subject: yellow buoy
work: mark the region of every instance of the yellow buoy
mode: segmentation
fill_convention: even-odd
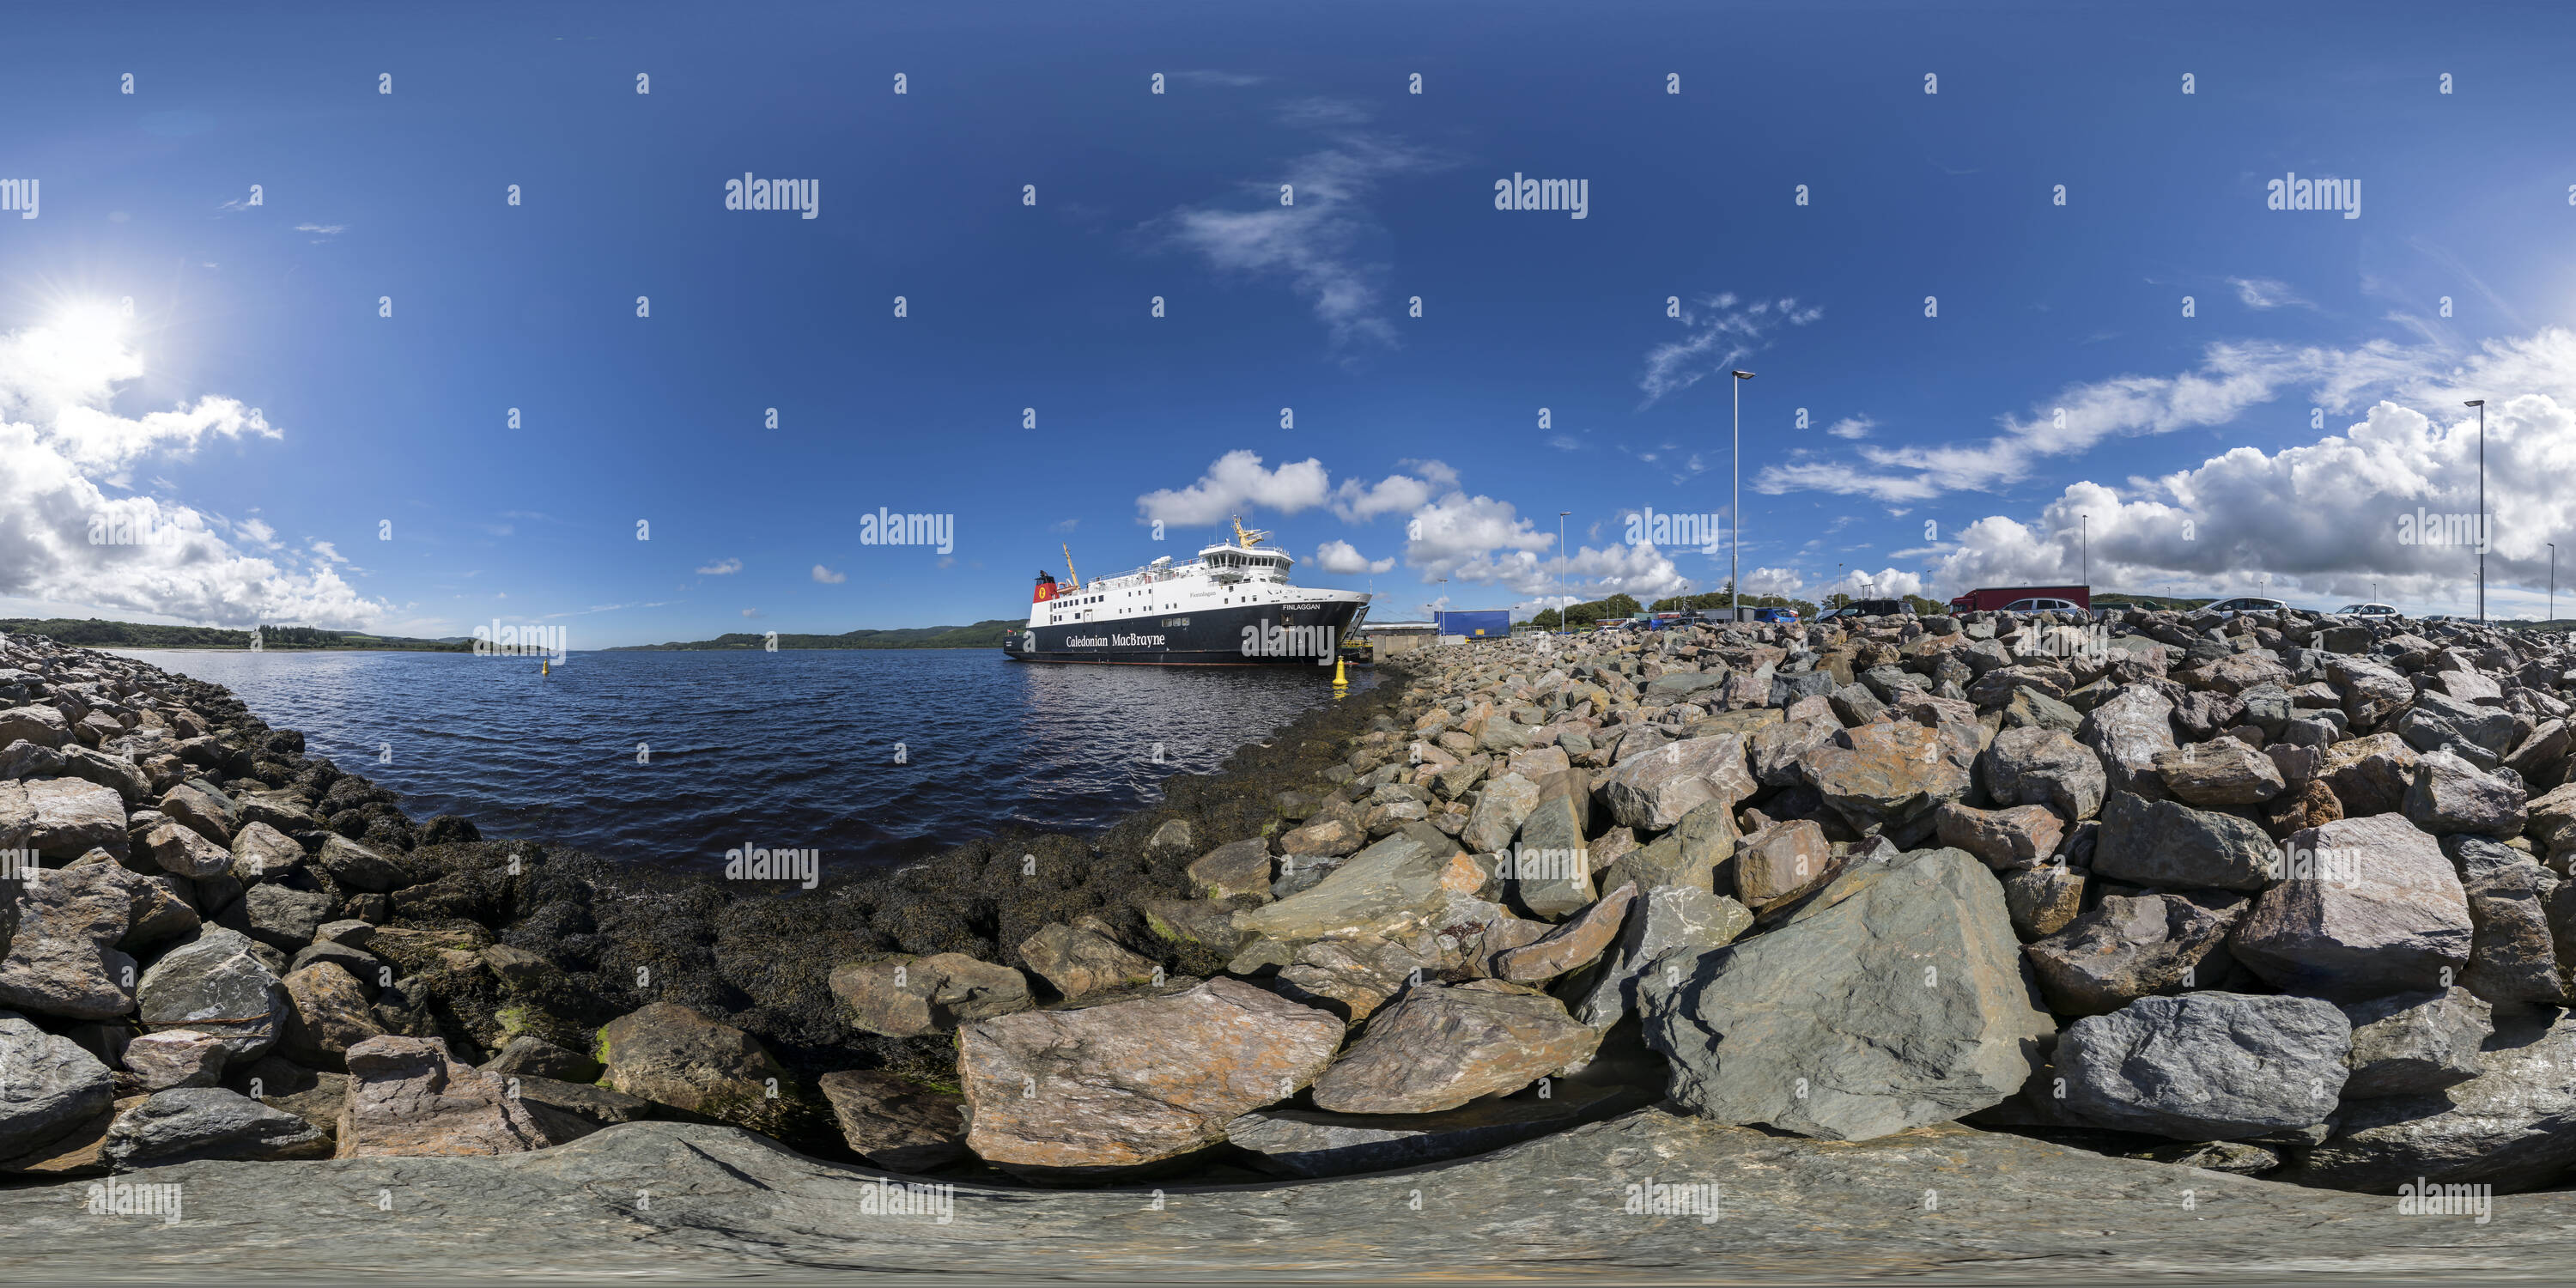
[[[1345,671],[1345,660],[1337,654],[1335,662],[1335,671],[1332,683],[1336,687],[1346,687],[1348,682]]]

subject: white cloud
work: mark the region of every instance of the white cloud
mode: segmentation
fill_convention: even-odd
[[[1808,489],[1867,496],[1886,502],[1928,499],[1946,492],[1987,490],[2023,482],[2042,459],[2083,453],[2106,439],[2228,424],[2246,411],[2302,386],[2313,404],[2329,412],[2345,412],[2375,390],[2426,389],[2457,362],[2457,356],[2429,345],[2406,348],[2387,341],[2373,341],[2351,349],[2295,348],[2262,342],[2219,342],[2206,347],[2199,369],[2174,376],[2124,376],[2068,387],[2046,406],[2027,415],[2002,417],[2002,433],[1977,442],[1895,447],[1864,445],[1858,451],[1866,465],[1823,459],[1801,449],[1788,463],[1764,468],[1753,485],[1767,494]]]
[[[1854,597],[1893,598],[1905,595],[1922,595],[1924,582],[1920,573],[1884,567],[1874,575],[1862,569],[1852,569],[1839,579],[1822,586],[1818,592],[1819,597],[1840,593]],[[1753,593],[1752,583],[1748,578],[1748,593]]]
[[[1140,496],[1136,501],[1143,518],[1184,526],[1210,525],[1252,508],[1265,508],[1281,514],[1291,514],[1325,504],[1328,494],[1329,475],[1320,461],[1314,458],[1265,469],[1260,455],[1248,449],[1237,449],[1216,460],[1197,482],[1179,490],[1161,489]]]
[[[760,617],[761,613],[755,608],[745,608],[740,610],[741,616],[747,619]]]
[[[2255,594],[2347,600],[2376,596],[2419,611],[2471,601],[2477,560],[2474,546],[2406,542],[2401,517],[2479,513],[2476,413],[2454,409],[2438,421],[2392,402],[2382,402],[2344,432],[2272,453],[2242,447],[2207,459],[2195,468],[2118,489],[2087,481],[2069,485],[2031,523],[1990,515],[1956,534],[1958,549],[1941,562],[1941,583],[1958,586],[2074,581],[2083,573],[2080,535],[2089,530],[2089,579],[2099,587],[2144,593]],[[2549,574],[2548,542],[2576,526],[2576,500],[2562,484],[2576,469],[2576,403],[2552,393],[2524,392],[2498,398],[2488,407],[2486,511],[2494,517],[2487,563],[2491,602],[2504,586],[2544,590]],[[2576,362],[2546,375],[2526,366],[2534,357],[2566,337],[2561,333],[2497,350],[2471,367],[2474,374],[2525,368],[2525,381],[2494,380],[2499,391],[2542,381],[2576,382]]]
[[[2253,309],[2266,310],[2286,306],[2306,306],[2310,303],[2298,295],[2285,282],[2269,278],[2232,277],[2227,279],[2236,289],[2241,303]]]
[[[1547,439],[1546,445],[1552,448],[1563,451],[1579,451],[1583,445],[1580,440],[1570,435],[1558,434]]]
[[[844,584],[847,580],[847,574],[831,570],[818,563],[811,570],[812,579],[819,584]]]
[[[1658,345],[1648,352],[1639,385],[1646,395],[1643,405],[1649,405],[1706,377],[1735,369],[1758,349],[1763,335],[1781,326],[1804,326],[1822,316],[1819,308],[1800,309],[1794,299],[1758,300],[1741,306],[1734,295],[1726,292],[1684,307],[1680,319],[1687,333],[1683,339]]]
[[[1260,75],[1227,72],[1220,70],[1192,70],[1175,73],[1175,78],[1190,84],[1217,87],[1247,87],[1265,82],[1268,78]]]
[[[345,225],[323,225],[307,223],[297,225],[295,231],[320,234],[326,236],[334,235],[345,231]]]
[[[718,576],[739,573],[744,567],[743,561],[738,558],[725,558],[695,569],[698,574]]]
[[[1413,512],[1444,492],[1456,490],[1459,480],[1455,470],[1438,460],[1401,461],[1398,468],[1413,470],[1412,474],[1396,473],[1367,486],[1354,479],[1345,479],[1333,493],[1331,507],[1335,514],[1348,522],[1366,522],[1381,514]]]
[[[346,564],[351,562],[338,553],[334,544],[327,541],[315,540],[310,543],[309,548],[313,553],[333,563]]]
[[[254,518],[241,521],[234,526],[235,534],[264,549],[278,549],[281,543],[275,540],[275,530],[264,521]]]
[[[111,410],[117,388],[144,375],[142,357],[125,347],[112,315],[96,310],[0,336],[0,595],[63,605],[91,615],[145,617],[237,627],[263,622],[294,622],[363,630],[391,610],[354,590],[326,563],[302,572],[239,551],[216,532],[219,521],[192,508],[143,496],[110,497],[100,484],[121,488],[129,468],[149,458],[164,470],[212,439],[279,438],[281,434],[233,399],[209,396],[175,410],[126,417]],[[273,530],[255,519],[232,530],[273,549]]]
[[[1210,204],[1177,209],[1147,225],[1149,233],[1197,254],[1219,272],[1285,279],[1293,292],[1309,301],[1336,345],[1363,342],[1393,348],[1399,340],[1382,302],[1387,265],[1372,258],[1387,239],[1386,230],[1364,203],[1378,185],[1390,177],[1429,171],[1442,164],[1430,154],[1394,140],[1353,133],[1331,148],[1293,160],[1280,173],[1244,183],[1250,209]],[[1282,183],[1292,185],[1295,205],[1279,205]]]
[[[1788,568],[1759,567],[1743,575],[1743,593],[1747,596],[1772,595],[1791,598],[1798,597],[1805,584],[1804,579],[1798,571]]]
[[[1877,422],[1865,415],[1843,418],[1827,428],[1827,434],[1836,438],[1855,440],[1868,437]]]
[[[1366,104],[1351,100],[1322,97],[1313,97],[1285,101],[1277,107],[1278,120],[1290,126],[1313,128],[1343,128],[1367,124],[1374,114]]]
[[[1392,557],[1371,562],[1347,541],[1329,540],[1320,546],[1312,562],[1318,568],[1325,572],[1340,575],[1382,574],[1392,570],[1398,561]]]

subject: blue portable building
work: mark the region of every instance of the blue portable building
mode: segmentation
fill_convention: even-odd
[[[1504,638],[1511,634],[1510,612],[1506,610],[1443,610],[1434,612],[1439,634],[1462,636],[1470,638]]]

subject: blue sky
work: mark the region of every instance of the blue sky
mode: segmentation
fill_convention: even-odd
[[[2576,452],[2576,162],[2567,14],[2537,7],[2044,5],[1090,5],[451,6],[435,14],[276,7],[222,20],[180,5],[9,16],[0,178],[41,181],[38,218],[0,221],[0,612],[239,624],[284,620],[443,636],[494,620],[568,625],[574,646],[1015,617],[1065,541],[1087,576],[1195,550],[1231,512],[1278,532],[1308,582],[1381,591],[1380,616],[1719,585],[1727,552],[1625,541],[1629,514],[1728,512],[1728,366],[1745,365],[1743,563],[1752,589],[1929,588],[2072,579],[2082,558],[2096,587],[2463,608],[2475,553],[2401,540],[2400,515],[2475,510],[2474,422],[2460,399],[2489,397],[2490,606],[2537,614]],[[2360,215],[2266,209],[2266,182],[2292,173],[2359,182]],[[859,518],[878,509],[954,516],[952,550],[863,544]],[[819,213],[726,210],[724,181],[745,174],[816,181]],[[1583,179],[1587,214],[1494,209],[1497,178]]]

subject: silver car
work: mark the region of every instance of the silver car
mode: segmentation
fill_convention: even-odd
[[[2383,603],[2369,602],[2348,605],[2336,610],[2336,615],[2370,618],[2395,617],[2399,615],[2394,607]]]
[[[2033,613],[2054,611],[2059,612],[2080,613],[2085,611],[2072,601],[2060,598],[2042,597],[2033,597],[2010,602],[1999,611],[2007,613]]]
[[[2215,602],[2209,606],[2209,610],[2230,617],[2241,614],[2275,613],[2288,608],[2283,601],[2262,597],[2243,596]]]

